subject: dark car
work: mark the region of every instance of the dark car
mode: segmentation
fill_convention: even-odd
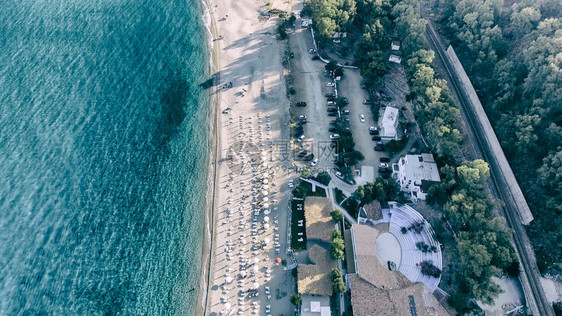
[[[327,130],[330,132],[335,132],[338,130],[334,127],[331,127]]]
[[[310,161],[314,159],[314,154],[310,154],[303,159],[306,161]]]
[[[307,155],[309,153],[305,150],[301,152],[298,154],[298,157],[301,158]]]
[[[350,113],[350,111],[348,110],[345,110],[341,111],[341,114],[344,115],[349,115]]]
[[[333,93],[328,93],[324,96],[329,97],[335,97],[335,94]]]
[[[328,116],[335,117],[337,116],[337,112],[330,112],[329,111]]]
[[[381,139],[381,137],[379,136],[373,136],[372,139],[374,141],[380,141]]]
[[[331,122],[330,120],[330,125],[331,125],[335,126],[336,124],[336,120],[332,120]]]
[[[329,97],[328,96],[327,101],[335,102],[336,100],[335,96],[333,97]]]
[[[298,107],[305,107],[307,105],[306,102],[297,102],[296,105]]]
[[[327,108],[327,112],[337,112],[337,109],[332,107],[328,107],[330,108]]]
[[[385,146],[376,145],[374,148],[375,151],[385,151]]]
[[[392,173],[392,169],[389,167],[379,167],[378,170],[379,173]]]
[[[371,135],[379,135],[379,131],[377,130],[370,130],[369,133]]]
[[[379,161],[380,159],[380,163],[381,162],[387,163],[390,162],[390,158],[384,157],[380,157]]]

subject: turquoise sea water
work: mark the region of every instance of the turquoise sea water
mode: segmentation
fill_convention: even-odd
[[[195,0],[2,0],[0,7],[0,315],[96,315],[107,314],[162,315],[193,314],[199,289],[200,269],[208,159],[208,93],[198,86],[208,77],[208,55],[200,3]]]

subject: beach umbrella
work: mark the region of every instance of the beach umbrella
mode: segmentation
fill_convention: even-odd
[[[246,272],[245,271],[241,271],[240,274],[242,277],[246,276]]]
[[[269,206],[269,203],[264,203],[263,208],[265,208],[265,209],[269,208],[270,204]]]
[[[268,230],[267,229],[271,226],[270,225],[266,223],[266,224],[263,225],[264,229]]]
[[[241,242],[244,246],[247,242],[245,239],[242,239]]]
[[[264,197],[263,200],[264,202],[268,202],[270,200],[266,197]]]
[[[227,304],[226,302],[224,306],[225,308],[227,310],[231,308],[231,304],[227,302]]]
[[[259,287],[259,283],[258,282],[254,282],[253,284],[253,288],[256,289],[260,288]]]
[[[263,188],[264,190],[268,190],[269,188],[269,186],[268,185],[264,185]]]
[[[282,262],[281,258],[276,258],[276,263],[279,264]]]
[[[266,156],[267,154],[267,152],[266,151],[262,151],[261,154],[261,156]]]
[[[253,271],[256,272],[260,271],[259,270],[259,268],[257,265],[253,267]]]
[[[267,216],[265,216],[263,220],[264,222],[268,222],[269,221],[269,217]]]
[[[271,212],[267,209],[264,210],[264,215],[269,215],[270,213]]]
[[[231,283],[232,282],[232,278],[230,277],[228,277],[225,279],[226,283]]]
[[[267,244],[271,241],[270,240],[269,238],[265,238],[264,241],[265,244]]]
[[[268,179],[264,179],[263,182],[265,184],[269,183],[268,182]]]
[[[254,262],[257,263],[259,263],[259,258],[254,258]]]
[[[262,195],[267,196],[269,194],[268,191],[264,190],[263,192],[262,190]]]

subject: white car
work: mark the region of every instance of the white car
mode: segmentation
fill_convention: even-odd
[[[339,139],[340,137],[340,135],[338,134],[332,134],[331,136],[330,134],[330,139],[333,140]]]
[[[379,166],[379,168],[387,168],[390,166],[386,163],[380,163]]]
[[[319,159],[317,158],[316,158],[311,162],[311,166],[316,166],[318,163]]]
[[[327,85],[325,86],[329,87],[333,87],[336,85],[332,82],[329,82],[325,84]]]
[[[288,184],[289,188],[293,188],[294,186],[293,180],[290,180]]]
[[[360,120],[361,123],[365,123],[365,118],[364,114],[360,114],[359,116]]]

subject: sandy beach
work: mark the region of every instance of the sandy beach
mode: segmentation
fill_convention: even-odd
[[[210,1],[206,3],[211,15],[210,25],[213,45],[212,56],[212,72],[217,80],[211,90],[211,145],[216,147],[210,169],[210,180],[215,183],[209,187],[209,211],[207,215],[208,234],[204,252],[211,255],[204,260],[201,290],[201,310],[197,311],[197,315],[219,315],[288,314],[294,309],[288,300],[293,288],[292,276],[277,262],[287,259],[287,219],[290,190],[287,186],[287,181],[296,175],[284,170],[292,165],[291,157],[282,154],[289,138],[289,109],[281,62],[285,43],[276,40],[276,29],[279,19],[275,16],[268,16],[265,3],[249,0],[236,1]],[[278,1],[271,6],[288,12],[291,8],[289,2]],[[222,112],[229,107],[228,113]]]

